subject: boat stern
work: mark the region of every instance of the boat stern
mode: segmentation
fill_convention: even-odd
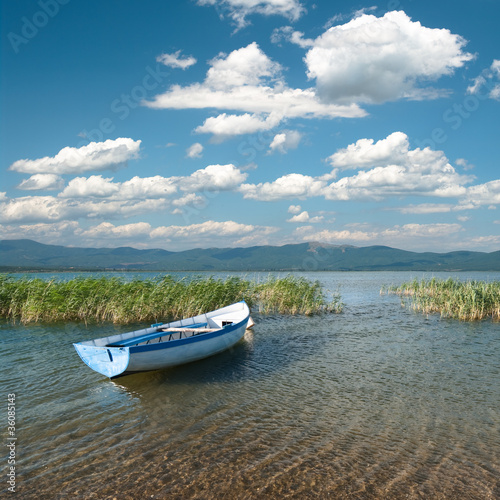
[[[130,356],[129,349],[125,347],[101,347],[90,345],[86,345],[82,343],[75,343],[74,346],[81,359],[93,370],[110,378],[115,377],[123,373],[126,369],[129,363]]]

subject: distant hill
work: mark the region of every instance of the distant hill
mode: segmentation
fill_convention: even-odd
[[[77,248],[43,244],[26,239],[22,240],[0,240],[0,271],[53,270],[126,270],[157,271],[289,271],[296,270],[313,271],[320,270],[345,271],[409,270],[422,271],[500,271],[500,251],[490,253],[466,251],[444,253],[412,252],[384,246],[357,247],[345,245],[337,246],[314,242],[276,246],[257,246],[245,248],[220,248],[198,249],[174,252],[159,249],[140,250],[129,247],[113,248]]]

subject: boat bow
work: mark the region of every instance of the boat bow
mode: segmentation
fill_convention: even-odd
[[[102,374],[111,378],[117,376],[125,371],[129,363],[130,356],[129,349],[122,347],[114,348],[93,346],[80,343],[75,343],[74,346],[80,357],[90,368]]]

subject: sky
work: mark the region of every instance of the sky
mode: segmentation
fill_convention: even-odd
[[[0,239],[30,239],[49,244],[91,247],[161,248],[174,251],[195,248],[277,245],[315,241],[336,245],[385,245],[408,250],[444,252],[458,250],[496,251],[500,249],[500,181],[498,148],[500,143],[500,3],[496,0],[390,0],[378,3],[299,0],[143,0],[13,0],[1,2],[1,62]]]

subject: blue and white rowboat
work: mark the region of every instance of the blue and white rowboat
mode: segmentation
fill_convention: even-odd
[[[162,369],[202,359],[224,351],[238,342],[243,336],[246,329],[253,326],[248,305],[242,301],[226,307],[200,315],[166,324],[160,323],[144,329],[73,344],[80,357],[92,369],[106,376],[113,378],[139,372]]]

